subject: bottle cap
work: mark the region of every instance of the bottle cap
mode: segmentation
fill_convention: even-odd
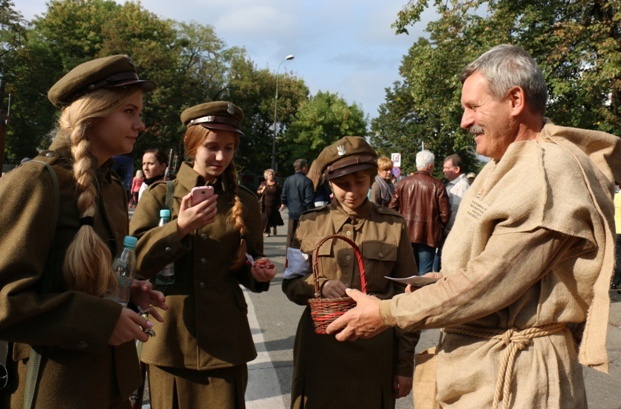
[[[169,209],[161,209],[159,214],[160,216],[160,218],[165,218],[170,219],[171,215],[171,213]]]
[[[127,235],[129,236],[125,236],[123,242],[123,246],[127,248],[135,249],[138,239],[135,237],[131,236]]]

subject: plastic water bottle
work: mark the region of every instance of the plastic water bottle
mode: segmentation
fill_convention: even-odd
[[[115,301],[126,307],[130,298],[130,288],[134,279],[136,263],[135,249],[137,241],[137,238],[130,236],[125,236],[123,243],[123,252],[112,261],[112,266],[117,282],[116,288],[108,294],[107,298]]]
[[[156,286],[167,286],[173,284],[175,281],[174,263],[168,263],[161,271],[156,274],[155,282]],[[171,217],[170,209],[160,209],[160,219],[159,226],[162,226],[170,221]]]

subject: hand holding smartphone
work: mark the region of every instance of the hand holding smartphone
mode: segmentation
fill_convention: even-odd
[[[191,193],[191,205],[194,206],[202,202],[208,198],[213,196],[214,192],[213,186],[200,186],[192,188]]]

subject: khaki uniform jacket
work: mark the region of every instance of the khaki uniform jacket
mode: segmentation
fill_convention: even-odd
[[[308,306],[301,318],[297,331],[294,349],[294,374],[292,389],[293,408],[320,408],[335,407],[364,409],[389,408],[394,407],[395,402],[392,382],[395,375],[412,377],[414,348],[420,336],[419,332],[409,333],[391,329],[372,339],[344,343],[337,341],[333,336],[315,334]],[[325,237],[336,234],[349,238],[359,246],[363,259],[367,284],[367,292],[381,299],[388,299],[405,290],[403,286],[388,280],[383,276],[404,277],[417,274],[417,269],[403,217],[390,209],[378,206],[367,200],[354,222],[334,201],[330,205],[303,213],[293,245],[310,256],[312,266],[314,247]],[[352,288],[360,289],[360,277],[354,251],[346,242],[337,239],[328,241],[320,247],[318,266],[320,286],[330,279],[339,279]],[[312,275],[283,281],[283,290],[289,299],[297,304],[306,305],[309,298],[314,298],[314,279]]]
[[[117,303],[80,292],[68,291],[60,273],[66,250],[79,228],[79,217],[76,203],[75,184],[71,168],[69,148],[56,142],[50,147],[51,151],[34,159],[51,163],[59,179],[61,208],[58,224],[54,229],[54,190],[50,173],[41,163],[29,162],[8,173],[0,179],[0,195],[2,202],[0,216],[0,338],[15,342],[12,359],[18,365],[18,385],[14,385],[11,407],[21,407],[26,376],[26,363],[32,344],[42,355],[39,386],[36,401],[36,409],[53,408],[109,408],[127,399],[141,382],[135,345],[131,342],[118,347],[109,347],[108,342],[123,307]],[[94,218],[94,227],[98,235],[108,244],[113,255],[119,252],[128,227],[127,203],[123,188],[117,177],[111,173],[108,165],[104,165],[98,172],[100,203]],[[42,294],[40,287],[47,261],[51,257],[52,263],[51,292]]]
[[[244,364],[257,356],[247,318],[247,306],[240,284],[254,292],[267,291],[270,283],[258,283],[252,277],[249,264],[236,271],[231,271],[230,267],[240,243],[240,233],[228,216],[233,202],[233,192],[224,191],[221,183],[214,184],[214,191],[218,196],[216,220],[179,240],[176,222],[182,197],[188,194],[193,187],[205,185],[205,181],[192,168],[190,164],[184,162],[174,182],[174,198],[170,222],[158,228],[160,209],[165,209],[166,183],[153,184],[143,195],[131,220],[130,232],[140,239],[137,246],[137,273],[146,277],[152,277],[167,264],[175,261],[175,284],[160,289],[165,293],[169,310],[162,312],[164,323],[157,323],[154,328],[157,335],[144,345],[141,358],[144,363],[167,367],[207,370]],[[248,253],[255,258],[263,257],[263,236],[257,196],[240,186],[238,195],[244,207],[243,218],[250,233],[247,238]]]
[[[447,332],[460,323],[486,331],[522,330],[557,323],[585,323],[585,328],[579,352],[568,328],[552,335],[533,338],[517,355],[510,379],[510,408],[587,408],[580,362],[604,370],[608,367],[605,346],[609,304],[608,292],[614,249],[612,221],[613,211],[610,191],[612,180],[611,170],[621,162],[621,143],[617,137],[600,132],[558,127],[547,122],[538,139],[512,143],[500,161],[490,161],[465,195],[454,226],[444,246],[442,272],[445,278],[410,295],[400,296],[379,305],[385,323],[411,329],[448,327]],[[488,339],[448,332],[440,350],[437,371],[438,400],[444,408],[474,409],[491,406],[504,355],[508,347],[499,339]]]

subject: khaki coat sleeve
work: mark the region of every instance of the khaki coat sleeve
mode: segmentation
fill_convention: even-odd
[[[77,291],[68,291],[61,277],[60,269],[66,249],[79,226],[73,194],[75,185],[68,171],[55,166],[61,189],[61,210],[58,229],[54,228],[54,190],[51,178],[46,168],[35,163],[16,168],[0,179],[0,196],[2,200],[0,211],[0,224],[2,231],[0,238],[0,334],[2,339],[26,344],[51,346],[69,350],[79,350],[89,352],[102,352],[108,346],[108,342],[121,311],[120,304]],[[40,287],[50,252],[54,240],[52,291],[46,294],[41,294]]]

